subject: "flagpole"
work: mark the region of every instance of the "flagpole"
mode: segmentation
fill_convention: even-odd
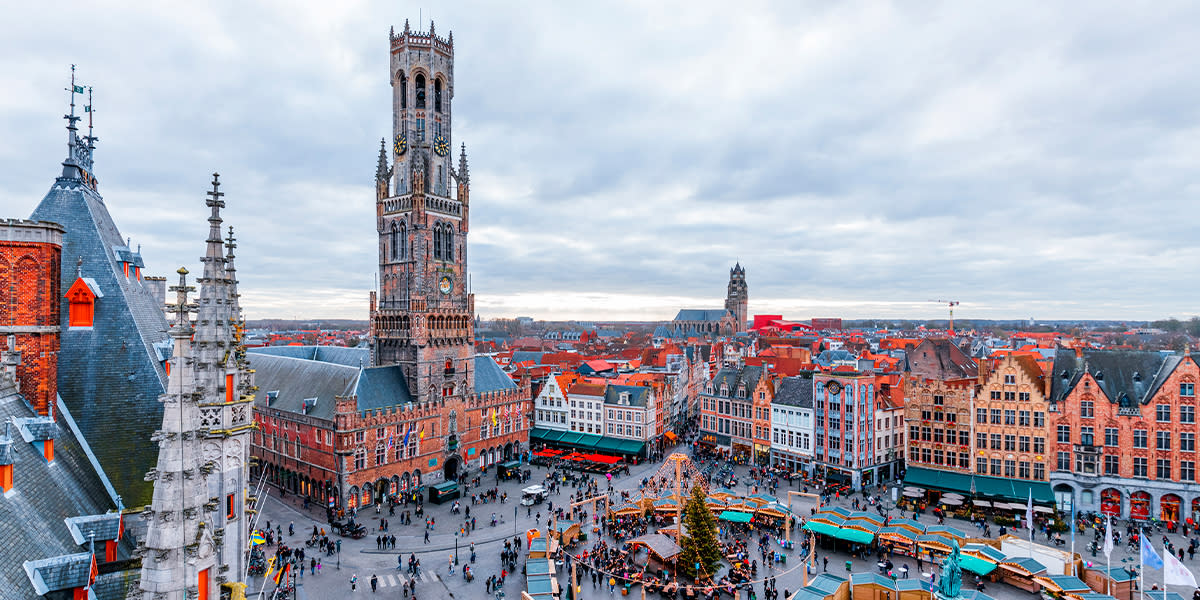
[[[1139,547],[1138,551],[1140,563],[1139,575],[1138,579],[1140,596],[1141,600],[1144,600],[1145,596],[1144,583],[1144,573],[1145,565],[1144,561],[1145,553],[1143,549],[1145,544],[1144,531],[1139,527],[1138,531],[1139,539]]]

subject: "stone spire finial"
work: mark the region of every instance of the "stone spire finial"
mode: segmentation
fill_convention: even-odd
[[[176,319],[172,334],[176,336],[191,337],[191,325],[189,315],[192,309],[188,299],[188,293],[196,290],[193,286],[187,285],[187,279],[188,269],[181,267],[176,271],[179,275],[179,285],[171,286],[170,291],[176,292],[176,303],[169,306],[176,315]]]
[[[231,261],[235,258],[234,249],[237,246],[235,242],[236,240],[234,236],[234,226],[228,226],[228,234],[226,239],[225,246],[227,249],[227,253],[226,257],[227,261]]]
[[[75,273],[76,280],[77,279],[81,278],[81,267],[83,263],[83,259],[82,254],[77,258]]]
[[[406,17],[404,28],[404,34],[407,35],[410,33],[410,24],[408,19]]]
[[[469,184],[469,172],[467,158],[465,150],[465,143],[462,142],[459,162],[458,175],[459,180],[464,184]]]
[[[388,168],[388,161],[386,147],[386,138],[381,138],[381,144],[378,158],[376,176],[376,181],[378,182],[387,178]]]

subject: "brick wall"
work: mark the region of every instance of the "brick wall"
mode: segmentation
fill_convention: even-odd
[[[59,347],[61,234],[63,229],[55,224],[9,220],[0,223],[0,349],[8,350],[7,334],[15,334],[16,349],[22,353],[22,362],[17,371],[22,393],[40,414],[47,414],[57,392],[57,364]]]

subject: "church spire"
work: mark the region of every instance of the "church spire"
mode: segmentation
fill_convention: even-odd
[[[386,147],[386,138],[381,138],[381,144],[379,152],[376,175],[376,183],[387,178],[388,166],[388,161]]]
[[[459,166],[457,174],[459,181],[465,185],[469,185],[469,172],[466,153],[465,150],[465,142],[461,146],[461,152],[459,160]]]

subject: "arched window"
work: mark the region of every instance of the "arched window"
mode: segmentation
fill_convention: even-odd
[[[442,82],[440,78],[435,80],[434,87],[434,110],[439,113],[442,112]]]
[[[400,107],[402,109],[407,109],[407,77],[404,73],[400,73],[399,79]]]
[[[439,260],[441,257],[442,239],[441,226],[439,222],[433,226],[433,256],[435,260]]]
[[[451,225],[446,225],[443,237],[443,242],[444,246],[443,251],[443,256],[444,260],[453,261],[454,257],[453,243],[454,239],[453,229]]]
[[[415,105],[417,109],[426,109],[426,81],[423,74],[418,74],[415,78]]]
[[[395,221],[391,225],[390,239],[389,243],[390,247],[390,257],[392,260],[396,260],[400,258],[400,230],[399,226]]]
[[[401,222],[399,232],[399,250],[400,258],[404,259],[408,258],[408,254],[407,250],[408,246],[407,223]]]

